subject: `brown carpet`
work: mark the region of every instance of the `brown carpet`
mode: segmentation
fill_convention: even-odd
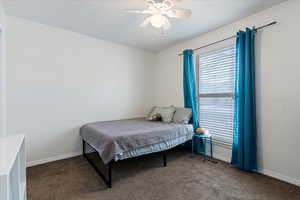
[[[33,200],[145,200],[230,200],[234,199],[243,200],[261,200],[265,199],[272,200],[300,200],[300,187],[294,186],[260,174],[244,172],[232,167],[228,164],[221,162],[215,164],[208,162],[203,162],[200,155],[191,156],[190,152],[177,148],[168,152],[168,167],[162,167],[162,158],[160,154],[156,154],[122,161],[116,163],[113,169],[113,189],[108,189],[95,171],[82,156],[28,168],[27,174],[28,178],[28,199]]]

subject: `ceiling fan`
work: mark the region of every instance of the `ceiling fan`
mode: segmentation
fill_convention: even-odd
[[[168,18],[190,18],[192,13],[190,9],[177,9],[173,8],[179,3],[183,1],[181,0],[144,0],[144,2],[147,7],[147,9],[143,10],[127,10],[128,13],[133,13],[150,15],[140,24],[141,27],[145,27],[149,25],[150,23],[153,27],[157,28],[161,28],[165,30],[169,29],[171,26],[170,22]]]

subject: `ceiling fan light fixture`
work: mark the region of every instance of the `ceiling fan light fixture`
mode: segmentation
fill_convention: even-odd
[[[141,23],[140,27],[145,27],[149,25],[150,24],[155,28],[161,28],[164,30],[170,29],[171,25],[169,19],[170,18],[190,18],[192,13],[190,9],[175,9],[176,4],[180,3],[183,0],[162,0],[158,1],[154,0],[144,0],[145,4],[146,4],[147,8],[146,10],[130,10],[126,12],[132,13],[136,13],[150,15]]]
[[[160,14],[156,14],[156,15],[151,16],[151,18],[150,22],[153,27],[157,28],[161,28],[163,26],[165,19],[164,19],[165,17]]]

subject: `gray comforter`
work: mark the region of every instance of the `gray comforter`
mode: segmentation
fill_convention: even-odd
[[[94,148],[97,150],[102,159],[104,163],[108,163],[114,158],[116,154],[129,151],[136,148],[139,148],[159,143],[189,134],[193,131],[192,125],[179,124],[171,123],[155,122],[149,121],[143,118],[139,118],[137,119],[131,119],[114,121],[96,122],[87,124],[81,127],[80,132],[80,136]]]

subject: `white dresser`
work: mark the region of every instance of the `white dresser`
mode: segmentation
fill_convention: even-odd
[[[26,163],[25,140],[25,135],[11,135],[13,136],[0,137],[0,200],[26,200]]]

